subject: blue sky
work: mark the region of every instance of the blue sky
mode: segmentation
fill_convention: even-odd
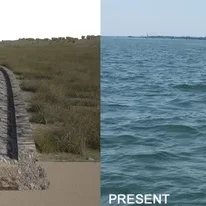
[[[101,35],[110,36],[147,35],[148,32],[148,35],[157,35],[196,36],[206,36],[206,0],[102,0],[101,5]]]

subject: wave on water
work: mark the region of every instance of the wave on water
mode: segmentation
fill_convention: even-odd
[[[137,130],[144,130],[157,131],[155,132],[162,130],[162,131],[171,132],[185,132],[192,133],[196,134],[194,133],[199,133],[199,131],[193,127],[185,125],[173,125],[169,124],[171,125],[160,125],[150,126],[140,127],[136,127]]]
[[[194,85],[190,84],[181,84],[173,86],[173,88],[178,89],[185,91],[198,92],[206,92],[206,84],[192,84]]]

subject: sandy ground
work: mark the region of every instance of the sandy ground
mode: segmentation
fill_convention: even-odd
[[[100,163],[94,163],[90,162],[86,163],[80,162],[73,163],[65,162],[41,162],[40,164],[46,169],[48,176],[49,181],[50,179],[51,184],[49,189],[44,191],[28,191],[24,192],[20,191],[0,191],[0,206],[96,206],[100,205]]]

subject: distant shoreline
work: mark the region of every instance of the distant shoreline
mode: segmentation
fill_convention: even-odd
[[[206,37],[199,37],[183,36],[162,36],[158,35],[160,36],[128,36],[128,38],[144,38],[149,39],[147,38],[152,39],[179,39],[194,40],[206,40]]]
[[[152,35],[148,36],[150,35],[146,36],[107,36],[103,35],[99,37],[103,38],[101,37],[105,38],[110,37],[127,38],[134,38],[141,39],[139,38],[143,39],[141,38],[146,39],[178,39],[193,40],[206,40],[206,35],[205,37],[201,37],[185,36],[160,36],[162,35],[154,36]]]

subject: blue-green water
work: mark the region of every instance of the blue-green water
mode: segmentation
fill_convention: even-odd
[[[178,205],[206,205],[206,41],[191,40],[135,39],[124,37],[103,37],[101,41],[101,52],[102,58],[101,67],[102,71],[101,78],[101,121],[102,173],[101,177],[102,185],[102,205],[108,205],[108,193],[114,193],[155,194],[166,193],[170,194],[168,205],[180,206]]]

